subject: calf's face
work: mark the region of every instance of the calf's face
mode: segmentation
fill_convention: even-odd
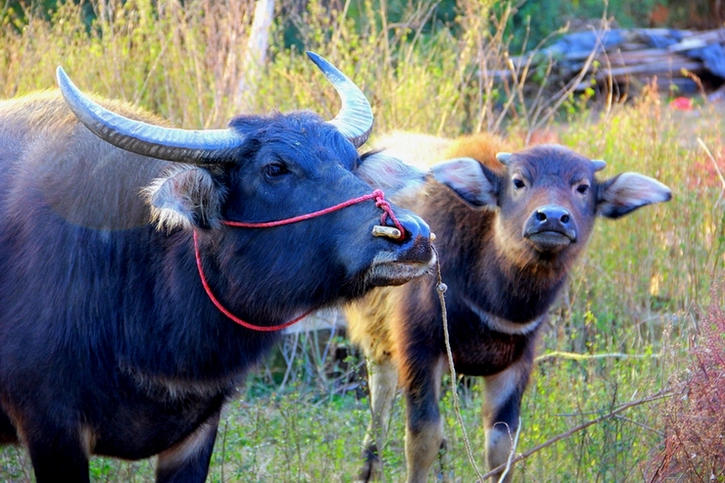
[[[497,158],[502,164],[501,169],[493,170],[470,158],[459,158],[442,162],[431,167],[433,176],[454,191],[460,199],[475,209],[494,209],[499,212],[494,222],[495,239],[509,260],[520,268],[535,266],[540,267],[548,262],[573,260],[586,244],[597,215],[615,219],[646,205],[669,200],[671,195],[669,188],[652,178],[636,173],[624,173],[603,181],[597,180],[595,173],[607,165],[602,161],[589,159],[562,146],[552,145],[539,145],[517,153],[498,153]]]

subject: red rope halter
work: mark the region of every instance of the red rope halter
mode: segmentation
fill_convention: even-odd
[[[370,193],[315,212],[286,219],[275,221],[254,223],[230,221],[221,222],[228,226],[242,228],[269,228],[303,221],[330,213],[365,201],[374,199],[377,207],[382,208],[381,222],[384,226],[388,216],[401,234],[405,233],[403,226],[395,216],[390,205],[384,198],[384,194],[381,190],[377,189]],[[267,332],[281,330],[296,323],[314,311],[314,308],[289,321],[275,326],[259,326],[245,321],[231,313],[214,295],[204,273],[202,264],[197,233],[195,229],[193,236],[196,263],[202,284],[209,298],[222,313],[238,324],[248,329]]]

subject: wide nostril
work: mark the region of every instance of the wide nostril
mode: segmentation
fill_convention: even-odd
[[[572,222],[571,213],[567,210],[557,205],[547,205],[537,209],[534,214],[534,218],[538,223],[543,224],[553,223],[557,224],[559,223],[564,226],[568,225]]]
[[[407,213],[398,213],[398,220],[404,229],[404,232],[401,237],[396,239],[392,237],[395,242],[406,242],[418,239],[420,236],[423,239],[427,239],[429,244],[431,236],[430,230],[427,224],[423,220],[416,216],[411,215]],[[391,220],[387,220],[387,226],[391,224]]]
[[[533,239],[538,237],[540,242],[545,244],[551,242],[558,246],[559,241],[565,240],[561,236],[568,238],[570,242],[575,242],[577,238],[577,223],[576,214],[557,204],[538,205],[531,213],[524,223],[522,234],[525,238]]]

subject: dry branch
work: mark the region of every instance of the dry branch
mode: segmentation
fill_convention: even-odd
[[[622,412],[637,406],[668,397],[671,395],[671,389],[666,388],[650,396],[624,404],[607,413],[596,418],[576,426],[521,454],[511,460],[511,464],[516,463],[529,457],[547,447],[555,443],[571,436],[577,432],[611,418]],[[507,465],[501,465],[484,474],[481,481],[496,475],[497,472],[502,470]]]

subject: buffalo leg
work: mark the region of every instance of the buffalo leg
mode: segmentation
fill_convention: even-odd
[[[188,436],[177,444],[159,454],[156,471],[156,483],[196,482],[201,483],[205,481],[208,471],[219,422],[220,412],[217,411]]]
[[[380,458],[378,451],[382,449],[385,444],[391,409],[394,402],[398,382],[397,371],[394,362],[389,358],[379,361],[369,361],[368,367],[370,396],[372,417],[365,437],[363,454],[364,462],[359,477],[360,481],[367,482],[379,477],[381,471]]]
[[[36,430],[32,428],[23,428],[22,433],[26,442],[31,459],[37,483],[65,481],[81,482],[89,482],[89,468],[88,463],[89,443],[76,428],[63,428],[47,423],[42,425],[38,425]]]
[[[439,455],[439,459],[440,469],[439,474],[437,480],[440,483],[449,483],[455,481],[453,469],[451,463],[451,458],[448,449],[447,440],[444,435],[443,441],[440,446]]]
[[[439,453],[444,440],[443,427],[438,404],[443,366],[443,359],[431,360],[429,365],[418,363],[409,365],[408,372],[404,386],[404,392],[407,403],[405,450],[407,465],[407,483],[423,483],[427,481],[429,471]]]
[[[0,444],[13,443],[18,442],[16,430],[8,416],[0,407]]]
[[[486,446],[487,464],[490,470],[506,464],[511,454],[515,450],[513,446],[515,435],[519,425],[520,407],[523,393],[527,385],[532,365],[527,360],[520,360],[499,373],[485,378],[485,401],[483,409],[484,426],[486,438]],[[510,468],[504,480],[508,483],[512,478],[512,471]],[[499,471],[493,481],[497,481],[504,471]]]

